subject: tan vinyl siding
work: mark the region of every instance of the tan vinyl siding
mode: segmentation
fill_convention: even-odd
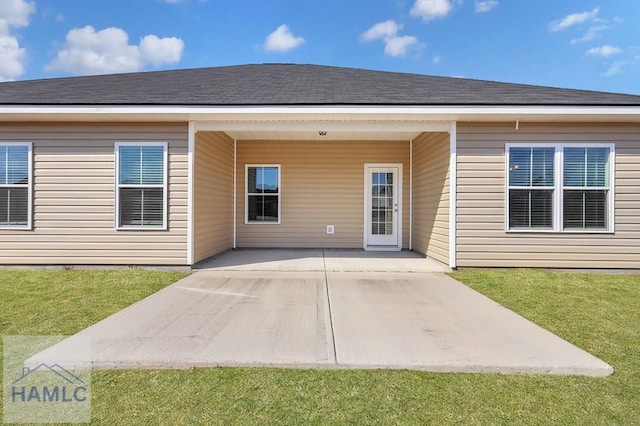
[[[196,137],[194,163],[194,263],[232,248],[233,240],[233,140],[223,133],[213,132],[199,132]]]
[[[463,267],[483,266],[492,267],[626,268],[638,268],[640,264],[640,138],[640,126],[617,124],[531,124],[521,123],[516,131],[514,123],[481,125],[458,123],[458,165],[457,236],[458,266]],[[615,233],[579,233],[505,232],[505,144],[507,143],[528,142],[600,142],[615,143]]]
[[[3,124],[0,128],[0,142],[23,141],[33,143],[33,176],[34,181],[33,204],[33,230],[0,230],[0,264],[125,264],[186,265],[187,214],[187,126],[159,124],[118,124],[111,125],[99,124],[65,125],[43,124],[15,125]],[[115,231],[115,142],[138,142],[168,142],[168,189],[168,231]]]
[[[289,141],[237,141],[237,202],[237,247],[307,247],[362,248],[364,234],[364,163],[403,163],[403,246],[408,248],[409,214],[409,142],[355,141],[309,141],[305,142]],[[245,224],[245,164],[281,164],[281,224]],[[335,235],[326,234],[326,225],[335,225]]]
[[[446,264],[449,263],[449,162],[450,155],[449,140],[448,133],[424,133],[413,141],[413,243],[412,248],[417,251]]]

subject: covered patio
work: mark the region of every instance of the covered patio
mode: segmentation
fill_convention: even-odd
[[[415,251],[450,267],[455,267],[455,256],[451,249],[454,228],[451,222],[451,153],[455,151],[455,123],[398,120],[371,121],[335,119],[319,120],[306,115],[285,120],[282,113],[271,120],[261,119],[239,121],[193,122],[189,127],[193,169],[193,196],[193,238],[190,244],[190,263],[194,264],[230,249],[241,248],[318,248],[363,249],[369,251]]]

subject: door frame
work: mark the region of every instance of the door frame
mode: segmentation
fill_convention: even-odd
[[[403,214],[403,163],[364,163],[364,177],[363,186],[364,202],[363,229],[363,249],[370,251],[401,251],[403,246],[403,224],[402,220]],[[397,168],[397,184],[398,210],[396,218],[397,224],[397,245],[381,246],[369,246],[368,241],[370,219],[369,202],[370,198],[369,194],[370,190],[369,185],[369,169],[374,168]]]

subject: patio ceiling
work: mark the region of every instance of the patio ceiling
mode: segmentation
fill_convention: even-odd
[[[306,121],[288,120],[268,121],[242,121],[196,122],[195,131],[223,131],[235,140],[293,140],[326,141],[330,140],[407,141],[414,139],[423,132],[448,132],[452,125],[447,122],[391,121],[372,121],[304,120]]]
[[[374,140],[387,141],[408,141],[416,138],[421,132],[369,132],[363,131],[357,132],[316,130],[318,131],[281,131],[259,130],[247,130],[245,131],[227,131],[226,133],[235,140],[285,140],[308,141],[346,141],[363,140],[370,141]]]

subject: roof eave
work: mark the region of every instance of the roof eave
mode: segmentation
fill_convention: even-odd
[[[640,122],[640,105],[503,105],[230,105],[210,106],[186,105],[182,106],[162,105],[0,105],[0,122],[174,122],[236,120],[246,121],[251,120],[375,120],[383,118],[387,120],[468,121],[490,122],[515,120],[544,122],[553,121],[577,122],[582,121],[615,122]]]

